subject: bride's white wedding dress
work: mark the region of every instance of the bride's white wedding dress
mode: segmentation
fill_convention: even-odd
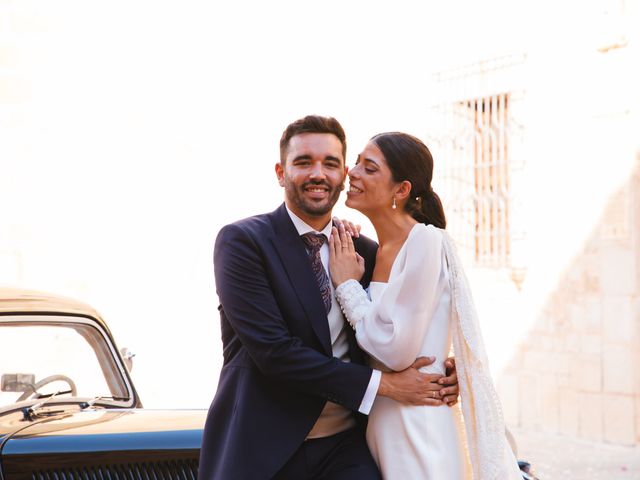
[[[462,422],[459,407],[406,406],[385,397],[377,397],[369,416],[367,442],[385,480],[459,480],[463,479],[490,480],[522,480],[517,462],[507,442],[500,404],[489,374],[486,356],[469,288],[452,243],[446,232],[429,225],[415,224],[395,259],[387,283],[371,282],[368,295],[356,280],[350,280],[337,287],[336,294],[347,319],[356,331],[356,337],[361,347],[370,354],[373,367],[384,370],[400,370],[408,368],[418,356],[436,356],[436,362],[422,370],[444,374],[443,362],[447,358],[453,341],[461,395]]]

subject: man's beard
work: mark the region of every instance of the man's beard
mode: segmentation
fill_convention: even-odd
[[[328,182],[305,182],[299,187],[294,184],[285,176],[285,192],[289,201],[301,211],[311,216],[322,216],[330,212],[336,203],[343,188],[344,184],[332,187]],[[328,190],[328,197],[320,202],[316,202],[304,197],[304,190],[310,186],[325,186]]]

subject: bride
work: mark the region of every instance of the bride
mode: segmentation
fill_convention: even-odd
[[[486,355],[468,285],[451,241],[444,229],[446,222],[441,202],[431,186],[433,160],[428,148],[416,137],[393,131],[374,136],[359,155],[355,166],[348,172],[350,183],[346,205],[365,214],[375,227],[379,243],[373,277],[367,293],[358,282],[364,271],[364,260],[355,252],[352,240],[341,224],[333,229],[330,241],[330,270],[338,300],[362,348],[369,353],[372,366],[382,370],[404,370],[419,356],[436,355],[436,362],[425,369],[431,373],[445,374],[444,362],[453,343],[461,395],[462,419],[459,407],[450,408],[444,404],[439,407],[407,406],[384,397],[377,397],[369,416],[367,442],[385,480],[453,480],[464,479],[489,480],[522,479],[516,460],[507,442],[500,404],[489,373]]]

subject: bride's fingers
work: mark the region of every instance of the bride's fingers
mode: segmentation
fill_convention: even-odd
[[[353,240],[351,236],[343,225],[340,229],[340,239],[342,244],[342,248],[350,253],[354,253],[355,251],[353,243]]]
[[[330,246],[333,246],[333,250],[335,254],[336,254],[340,253],[341,245],[340,237],[339,234],[338,229],[334,226],[333,228],[332,226],[332,231],[330,241]]]
[[[348,234],[352,236],[358,237],[361,226],[357,225],[350,221],[345,219],[340,219],[337,217],[333,217],[333,224],[337,226],[342,225],[344,226]]]
[[[344,244],[341,233],[339,229],[333,226],[332,231],[333,231],[332,235],[334,238],[334,249],[336,256],[338,256],[342,254],[344,246]]]
[[[333,224],[336,228],[337,227],[343,226],[343,220],[342,220],[339,218],[334,216],[332,219]]]
[[[342,249],[346,249],[350,248],[348,243],[351,239],[350,235],[347,232],[343,224],[342,223],[339,229],[339,235]]]
[[[350,253],[355,254],[355,248],[352,236],[351,235],[347,235],[347,240],[348,249]]]

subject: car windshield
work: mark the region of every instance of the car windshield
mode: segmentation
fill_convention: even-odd
[[[116,361],[114,346],[110,343],[101,328],[90,320],[78,317],[32,316],[2,316],[0,320],[0,371],[2,382],[0,390],[0,410],[24,401],[39,401],[55,394],[55,402],[76,397],[84,400],[96,397],[111,397],[123,401],[132,397],[120,366]]]

